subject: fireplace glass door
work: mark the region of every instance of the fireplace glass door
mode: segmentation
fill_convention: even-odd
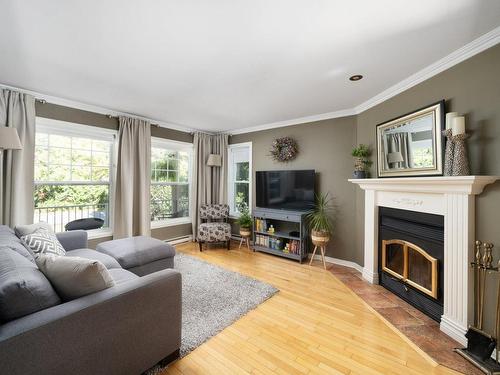
[[[434,298],[438,299],[438,288],[437,284],[438,280],[438,260],[429,255],[427,252],[418,246],[403,240],[382,240],[382,270],[392,276]]]

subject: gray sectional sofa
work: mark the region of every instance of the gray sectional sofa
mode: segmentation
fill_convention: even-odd
[[[11,229],[0,225],[0,308],[2,312],[0,324],[0,372],[11,375],[22,374],[70,374],[74,375],[93,374],[140,374],[160,361],[167,362],[178,357],[181,340],[181,274],[175,270],[165,269],[141,277],[121,268],[119,263],[113,257],[87,248],[87,233],[82,231],[59,233],[58,238],[69,256],[77,256],[101,261],[109,270],[115,281],[116,286],[67,302],[62,302],[44,276],[37,268],[30,253]],[[36,295],[28,293],[29,288],[36,288]],[[23,281],[12,283],[12,277]]]

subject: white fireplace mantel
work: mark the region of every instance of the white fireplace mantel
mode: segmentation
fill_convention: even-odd
[[[378,206],[444,215],[444,293],[443,297],[444,309],[440,324],[441,330],[464,345],[466,344],[465,333],[473,318],[473,289],[470,282],[471,278],[470,262],[472,262],[475,231],[475,195],[481,194],[485,186],[499,180],[500,176],[456,176],[451,177],[419,177],[399,178],[353,179],[348,180],[365,191],[365,216],[364,259],[363,278],[372,283],[378,283]]]

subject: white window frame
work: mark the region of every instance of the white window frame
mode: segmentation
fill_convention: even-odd
[[[235,154],[243,149],[248,149],[248,153],[249,157],[248,159],[249,165],[249,208],[250,212],[252,211],[253,195],[253,177],[252,160],[253,156],[252,149],[252,142],[245,142],[241,143],[233,144],[228,145],[228,152],[227,156],[228,164],[227,173],[228,179],[227,177],[228,184],[227,188],[228,194],[228,204],[230,208],[230,217],[235,218],[239,217],[239,212],[233,208],[234,194],[234,186],[235,182],[234,177],[236,172],[234,168],[235,158]]]
[[[79,137],[97,139],[111,142],[111,151],[109,189],[109,209],[108,228],[95,229],[87,231],[89,239],[109,237],[113,235],[114,201],[114,195],[116,168],[116,145],[117,131],[90,125],[86,125],[70,122],[40,117],[37,116],[35,122],[35,132],[43,132],[65,136]],[[99,182],[75,182],[75,184],[82,185],[99,185]],[[34,184],[57,184],[59,181],[45,181],[38,183],[34,180]]]
[[[188,166],[188,186],[189,208],[188,207],[189,216],[187,217],[168,219],[163,220],[151,221],[151,229],[154,229],[191,223],[192,211],[191,199],[192,187],[193,161],[194,145],[191,143],[184,142],[155,137],[151,137],[151,148],[161,148],[163,149],[187,152],[189,157]],[[151,182],[151,186],[153,186],[153,182]]]

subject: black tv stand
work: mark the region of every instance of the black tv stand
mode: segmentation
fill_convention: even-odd
[[[311,211],[302,211],[279,209],[256,208],[253,212],[253,247],[254,251],[263,252],[291,259],[298,260],[300,263],[307,258],[308,250],[308,232],[305,223],[305,217]],[[268,228],[272,225],[275,230],[274,233],[269,232]],[[293,231],[299,232],[298,236],[289,235]],[[288,252],[284,247],[289,243]]]

